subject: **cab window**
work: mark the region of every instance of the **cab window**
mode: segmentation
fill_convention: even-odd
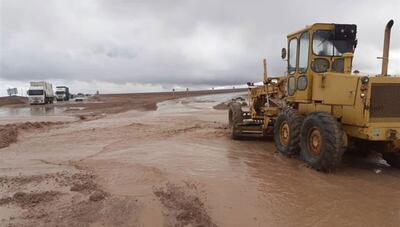
[[[288,62],[288,72],[289,74],[293,74],[296,70],[297,56],[297,40],[298,39],[294,38],[289,41]]]
[[[355,38],[350,37],[350,38],[335,39],[335,35],[333,31],[327,30],[319,30],[313,33],[313,53],[319,56],[341,56],[344,54],[342,53],[350,52],[354,52],[354,50],[356,43]]]
[[[306,32],[301,35],[299,45],[299,70],[300,72],[304,72],[307,70],[308,66],[309,40],[309,34],[310,33]]]

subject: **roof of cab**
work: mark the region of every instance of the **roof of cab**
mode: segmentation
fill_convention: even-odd
[[[310,29],[315,26],[320,25],[334,25],[334,23],[315,23],[311,25],[308,25],[304,28],[295,32],[289,33],[287,36],[288,38],[296,34],[301,33]]]

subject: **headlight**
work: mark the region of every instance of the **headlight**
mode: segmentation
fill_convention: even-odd
[[[369,81],[369,77],[367,76],[365,76],[361,78],[362,85],[363,84],[367,84]]]

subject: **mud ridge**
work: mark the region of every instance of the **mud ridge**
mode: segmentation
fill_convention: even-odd
[[[52,126],[65,124],[63,123],[65,122],[24,122],[26,123],[8,124],[4,125],[0,125],[0,149],[3,148],[7,147],[11,144],[17,142],[18,135],[20,131],[25,130],[25,131],[30,130],[47,128]]]
[[[43,192],[28,192],[30,193],[24,192],[17,192],[11,197],[7,197],[0,199],[0,205],[12,204],[16,204],[24,208],[29,207],[33,207],[37,205],[39,203],[52,201],[55,197],[59,196],[62,193],[55,191],[45,191]]]
[[[158,198],[163,205],[167,210],[167,217],[173,217],[173,220],[170,220],[170,224],[174,226],[216,226],[211,219],[207,212],[203,202],[200,199],[198,195],[196,186],[193,184],[182,186],[178,186],[174,184],[167,183],[165,187],[157,188],[154,189],[154,193]]]

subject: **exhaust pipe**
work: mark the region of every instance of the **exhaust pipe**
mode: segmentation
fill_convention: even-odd
[[[264,83],[266,84],[268,81],[267,66],[267,64],[266,59],[263,59],[263,63],[264,75]]]
[[[382,67],[381,76],[387,76],[388,67],[389,59],[389,53],[390,39],[391,29],[395,21],[391,20],[387,23],[385,30],[384,41],[383,51],[382,62]]]

